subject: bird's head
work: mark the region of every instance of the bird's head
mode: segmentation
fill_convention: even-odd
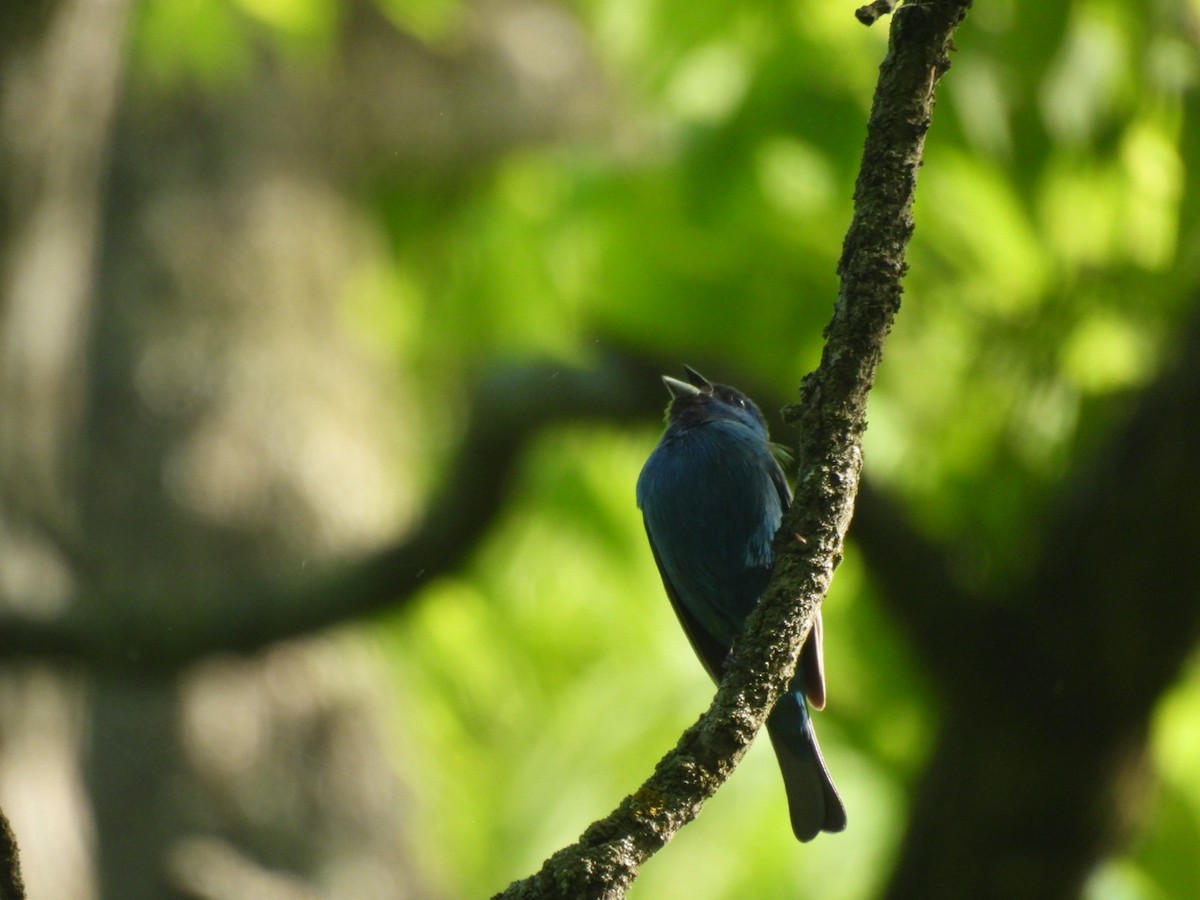
[[[661,378],[672,396],[667,412],[668,426],[682,429],[715,421],[726,420],[739,422],[766,438],[768,432],[765,420],[758,408],[745,394],[730,386],[712,383],[690,367],[684,366],[687,382],[665,375]]]

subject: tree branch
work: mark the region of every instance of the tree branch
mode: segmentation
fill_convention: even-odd
[[[855,13],[856,17],[863,24],[869,26],[873,24],[879,19],[892,13],[900,0],[873,0],[873,2],[858,8]]]
[[[113,599],[84,587],[62,615],[48,621],[10,612],[0,616],[0,657],[35,657],[85,665],[111,672],[155,674],[175,670],[213,651],[249,652],[276,641],[391,608],[414,595],[429,580],[453,570],[473,551],[504,504],[527,443],[546,426],[575,420],[645,420],[660,413],[660,392],[655,388],[654,367],[627,357],[613,357],[592,372],[542,364],[494,369],[481,380],[470,401],[471,416],[457,454],[440,489],[427,505],[426,519],[405,539],[339,571],[298,585],[264,581],[231,585],[199,602],[168,604]],[[148,620],[144,610],[156,608],[162,613]],[[12,598],[6,598],[5,606],[23,608]]]
[[[741,759],[794,670],[800,648],[841,556],[843,539],[852,511],[860,469],[866,400],[900,298],[905,249],[912,230],[911,210],[924,139],[932,113],[934,88],[949,64],[950,38],[970,4],[967,0],[929,0],[910,3],[893,19],[888,54],[881,67],[855,197],[855,210],[839,267],[841,285],[820,365],[801,385],[801,401],[786,414],[801,427],[797,496],[777,536],[777,561],[770,586],[748,620],[711,707],[659,763],[650,778],[607,817],[590,826],[577,843],[553,854],[535,875],[512,884],[501,897],[618,897],[630,886],[641,864],[693,818]]]
[[[399,606],[415,597],[429,579],[455,571],[475,550],[502,509],[529,443],[546,428],[572,421],[633,422],[661,418],[661,395],[656,376],[668,361],[613,352],[591,371],[534,363],[485,371],[468,400],[469,418],[462,441],[423,522],[412,533],[365,558],[301,585],[266,582],[231,584],[197,602],[166,606],[145,600],[119,603],[87,585],[88,557],[79,547],[62,546],[85,580],[65,613],[52,619],[33,618],[12,610],[29,608],[15,596],[0,600],[9,610],[0,615],[0,659],[34,658],[116,672],[156,674],[177,670],[211,652],[250,652],[277,641]],[[150,623],[137,612],[158,605],[163,613]],[[878,531],[895,533],[883,514]],[[48,541],[62,537],[44,529],[38,535]],[[876,517],[869,513],[860,524],[867,529]],[[765,386],[753,395],[768,395]]]

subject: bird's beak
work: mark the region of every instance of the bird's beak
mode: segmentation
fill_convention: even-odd
[[[689,366],[685,365],[684,369],[687,375],[689,383],[699,389],[708,389],[713,386],[705,377]]]
[[[661,379],[673,397],[677,398],[691,396],[695,396],[700,394],[700,388],[667,375],[663,375]]]

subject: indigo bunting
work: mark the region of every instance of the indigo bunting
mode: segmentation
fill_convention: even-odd
[[[636,490],[651,548],[672,606],[698,658],[716,682],[745,620],[767,585],[773,562],[772,541],[792,496],[761,413],[751,400],[733,387],[713,384],[687,366],[688,382],[662,376],[671,395],[665,432],[641,471]],[[798,840],[809,841],[821,831],[839,832],[846,826],[846,813],[822,758],[807,706],[824,708],[825,690],[821,643],[822,628],[819,609],[792,681],[768,717],[766,727],[783,775],[793,831]]]

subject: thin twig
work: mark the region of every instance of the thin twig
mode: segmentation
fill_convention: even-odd
[[[867,26],[874,24],[877,20],[892,13],[899,4],[899,0],[873,0],[873,2],[858,8],[855,13],[857,19],[863,24]]]

